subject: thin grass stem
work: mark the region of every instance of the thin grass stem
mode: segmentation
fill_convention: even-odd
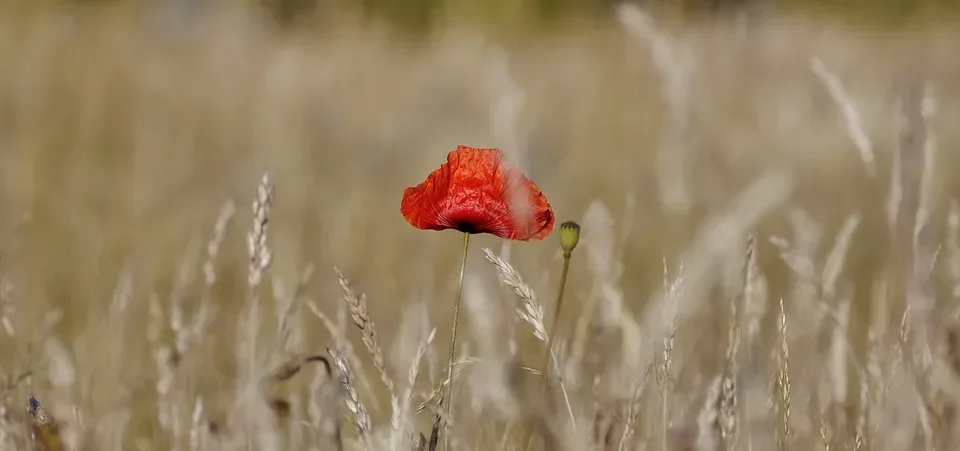
[[[568,276],[571,253],[570,251],[564,251],[564,261],[557,298],[554,309],[553,321],[550,327],[550,332],[546,335],[544,357],[539,367],[542,379],[541,388],[541,397],[545,394],[550,376],[549,365],[552,353],[552,349],[561,311],[567,277]],[[528,430],[525,442],[524,450],[529,449],[533,436],[533,430]],[[559,362],[555,362],[557,366],[558,376],[560,371]]]

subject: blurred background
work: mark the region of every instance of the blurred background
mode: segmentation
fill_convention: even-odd
[[[902,240],[890,232],[888,200],[893,184],[906,183],[905,210],[928,201],[934,242],[946,242],[948,210],[960,187],[950,168],[959,166],[960,122],[959,2],[944,0],[648,0],[626,10],[609,0],[275,0],[7,1],[0,5],[0,290],[7,336],[0,340],[0,368],[6,375],[35,372],[28,385],[6,393],[16,405],[29,392],[51,396],[50,355],[65,356],[73,365],[67,400],[90,418],[102,418],[122,405],[138,413],[152,398],[125,399],[125,389],[156,377],[153,346],[175,339],[165,325],[172,298],[191,316],[205,294],[201,265],[222,206],[231,200],[237,211],[219,253],[212,297],[217,309],[188,390],[210,395],[209,411],[226,410],[236,357],[232,352],[238,314],[247,301],[246,234],[252,223],[250,208],[262,173],[269,173],[277,190],[269,225],[270,279],[291,289],[306,266],[317,268],[303,294],[333,315],[340,305],[335,264],[366,294],[382,337],[394,337],[406,307],[424,301],[445,344],[460,240],[456,233],[418,231],[405,223],[398,209],[403,188],[421,182],[458,144],[502,148],[545,192],[559,219],[589,222],[584,234],[611,234],[624,308],[639,316],[651,296],[662,290],[664,259],[673,268],[706,221],[722,211],[746,188],[769,171],[789,175],[792,189],[757,222],[760,265],[769,281],[769,300],[789,291],[792,274],[768,240],[771,235],[791,236],[791,218],[811,218],[823,239],[813,243],[819,268],[848,215],[861,217],[844,266],[842,289],[853,299],[850,341],[862,350],[868,325],[896,330],[902,305],[878,317],[872,309],[877,279],[888,279],[887,257]],[[702,357],[704,369],[722,363],[723,303],[718,300],[690,313],[677,346]],[[560,262],[554,237],[541,242],[509,245],[510,260],[544,299],[552,299]],[[905,148],[903,123],[912,103],[930,105],[925,127],[939,150],[924,161],[935,170],[923,195],[917,193],[923,165],[894,167]],[[575,255],[564,324],[570,327],[595,278]],[[298,318],[301,348],[322,350],[331,337],[306,309]],[[479,248],[507,251],[493,236],[477,236],[470,259],[470,270],[488,271]],[[132,437],[155,437],[151,414],[131,417]],[[122,326],[107,325],[118,296],[129,298]],[[143,328],[159,315],[164,326],[150,339]],[[268,303],[262,327],[276,328]],[[943,270],[937,286],[948,287],[949,274]],[[937,301],[951,306],[949,293]]]

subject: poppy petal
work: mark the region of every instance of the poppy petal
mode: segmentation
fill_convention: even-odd
[[[553,229],[554,215],[546,197],[539,188],[519,171],[507,165],[499,149],[474,148],[460,145],[448,154],[447,161],[431,174],[421,184],[405,189],[401,203],[401,212],[406,220],[416,228],[427,230],[440,230],[453,229],[468,233],[489,233],[505,239],[525,241],[544,239]]]

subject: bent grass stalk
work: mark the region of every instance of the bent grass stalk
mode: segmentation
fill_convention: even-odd
[[[571,252],[564,251],[564,261],[557,298],[554,309],[553,321],[550,327],[550,332],[546,335],[544,356],[538,368],[542,379],[541,386],[541,396],[544,396],[549,382],[550,376],[549,364],[553,351],[552,347],[555,341],[555,336],[558,325],[564,293],[567,276],[568,275]],[[529,449],[533,436],[533,429],[527,431],[524,449]],[[559,364],[554,357],[558,372],[558,378],[561,377],[559,371]]]

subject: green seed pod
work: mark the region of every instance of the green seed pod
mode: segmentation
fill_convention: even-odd
[[[578,244],[581,228],[576,222],[570,221],[560,224],[560,231],[559,235],[561,247],[566,255],[570,254]]]

